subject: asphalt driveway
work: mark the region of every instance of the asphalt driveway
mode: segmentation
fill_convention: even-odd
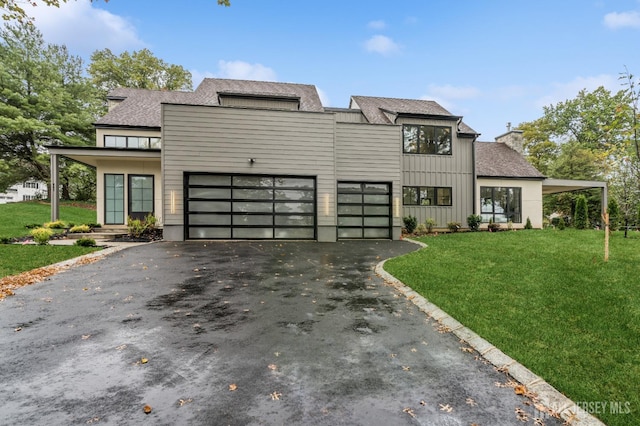
[[[541,415],[508,385],[508,377],[483,360],[374,274],[373,268],[380,260],[413,251],[418,247],[408,242],[355,241],[331,244],[292,242],[163,242],[126,249],[95,263],[73,268],[42,283],[21,289],[0,304],[0,424],[21,425],[111,424],[224,425],[303,424],[336,425],[522,425],[517,413],[520,408],[531,424]],[[554,419],[544,418],[544,425],[561,424]],[[143,412],[144,405],[152,407],[149,415]]]

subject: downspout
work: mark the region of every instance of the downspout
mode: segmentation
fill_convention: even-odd
[[[477,184],[476,161],[476,142],[479,135],[476,133],[472,141],[472,169],[473,173],[472,180],[473,184],[472,193],[472,199],[473,197],[472,203],[473,207],[472,212],[475,216],[477,213],[476,197],[477,195]]]

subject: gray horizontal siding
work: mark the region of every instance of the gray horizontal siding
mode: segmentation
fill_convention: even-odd
[[[163,156],[165,211],[171,211],[170,201],[173,190],[175,199],[174,214],[165,214],[165,224],[183,224],[183,175],[185,171],[196,172],[292,175],[317,176],[318,204],[318,225],[335,225],[335,200],[334,141],[333,135],[334,119],[333,114],[179,105],[163,105]],[[329,215],[325,214],[324,194],[330,194]],[[254,165],[249,162],[250,158],[256,159]]]
[[[339,181],[351,181],[392,182],[392,200],[400,200],[401,194],[401,138],[400,127],[396,126],[362,124],[336,123],[336,142],[335,146],[336,154],[336,176]],[[393,224],[400,227],[401,218],[396,217]]]

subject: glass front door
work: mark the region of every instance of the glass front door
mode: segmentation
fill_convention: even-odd
[[[129,217],[136,219],[142,219],[149,214],[154,214],[154,175],[129,175]]]

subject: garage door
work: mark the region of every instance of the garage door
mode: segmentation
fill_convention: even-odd
[[[189,173],[185,175],[185,231],[187,239],[316,239],[316,182],[314,177],[213,174]]]
[[[391,239],[391,183],[351,182],[338,182],[338,238],[343,239],[354,238],[358,239],[365,238],[376,238]]]

